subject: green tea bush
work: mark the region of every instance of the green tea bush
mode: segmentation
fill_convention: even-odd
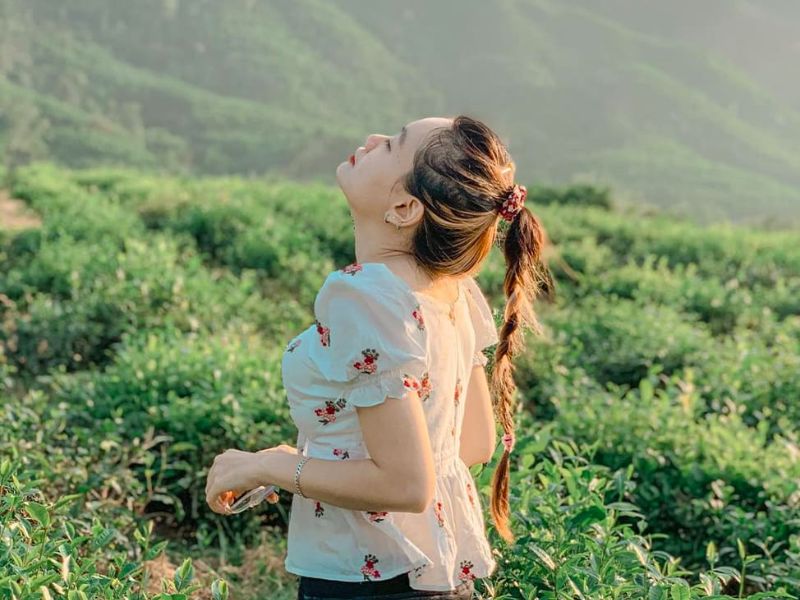
[[[760,288],[755,291],[754,295],[757,299],[759,303],[770,308],[775,314],[777,318],[782,319],[791,316],[796,316],[800,315],[800,277],[787,277],[778,279],[773,286]]]
[[[20,252],[19,248],[27,243],[34,236],[19,236],[25,238],[13,251],[16,260],[9,260],[7,264],[9,268],[5,277],[5,293],[12,299],[18,301],[28,292],[43,292],[57,299],[70,299],[83,284],[114,273],[117,266],[117,254],[121,251],[115,242],[105,239],[88,242],[76,240],[68,235],[52,239],[39,239],[33,251]]]
[[[800,339],[792,334],[797,331],[786,323],[778,323],[766,336],[763,331],[740,330],[718,343],[714,349],[706,354],[696,369],[696,383],[698,391],[710,411],[720,413],[728,411],[737,412],[749,426],[768,426],[769,435],[779,434],[790,435],[800,430]]]
[[[717,557],[712,554],[710,567],[700,570],[695,581],[692,572],[682,568],[674,557],[653,549],[651,534],[644,535],[647,525],[645,518],[633,501],[636,484],[632,479],[633,467],[610,468],[596,464],[594,459],[595,445],[578,445],[553,433],[557,427],[555,423],[539,428],[523,417],[523,435],[516,441],[510,489],[513,499],[512,523],[515,527],[515,541],[510,547],[490,528],[493,545],[505,548],[495,550],[500,567],[492,580],[480,580],[488,596],[496,599],[527,598],[657,599],[734,598],[723,594],[745,581],[749,590],[757,582],[746,577],[755,557],[745,553],[736,568],[713,565]],[[748,598],[796,598],[788,593],[788,586],[780,585],[767,594],[754,594]],[[477,477],[482,490],[490,486],[491,470],[485,469]]]
[[[643,305],[655,303],[681,309],[696,316],[708,326],[710,332],[716,336],[729,334],[745,321],[758,321],[760,312],[750,291],[740,287],[736,278],[724,283],[714,279],[702,278],[697,275],[696,264],[679,265],[673,269],[669,268],[665,256],[647,255],[640,265],[631,261],[620,267],[608,270],[592,277],[584,289],[584,295],[609,295],[634,300]]]
[[[528,201],[536,205],[543,204],[555,204],[602,208],[609,211],[614,207],[611,195],[611,190],[608,186],[603,187],[585,184],[575,184],[570,186],[562,187],[535,185],[528,187]]]
[[[132,496],[119,495],[127,480],[133,482],[131,466],[146,460],[157,440],[136,438],[116,447],[96,436],[92,430],[68,428],[68,405],[62,402],[52,402],[50,397],[39,391],[33,391],[16,398],[0,393],[0,529],[3,533],[0,548],[0,597],[30,600],[55,597],[89,600],[96,598],[166,600],[174,596],[146,593],[149,573],[145,568],[146,562],[161,556],[169,542],[154,539],[154,521],[141,517],[141,506],[132,502]],[[162,589],[177,593],[189,593],[199,588],[191,582],[193,570],[191,560],[186,559],[173,581],[161,581]],[[212,583],[212,597],[225,598],[227,588],[224,580]],[[138,483],[143,494],[154,487],[143,480]]]
[[[549,262],[553,274],[558,280],[565,281],[569,293],[566,300],[583,297],[592,291],[592,285],[599,280],[604,280],[606,274],[611,273],[615,265],[611,250],[604,246],[597,244],[593,237],[589,236],[556,248],[556,257]]]
[[[526,345],[525,352],[515,359],[515,382],[519,389],[524,391],[519,398],[527,413],[533,415],[539,423],[558,418],[559,413],[555,402],[563,403],[568,398],[577,401],[585,395],[604,391],[604,385],[596,379],[580,366],[570,361],[569,350],[551,329],[547,326],[548,335],[538,338],[530,337]]]
[[[11,187],[11,192],[14,197],[24,200],[43,217],[43,235],[52,238],[68,235],[75,239],[91,241],[105,238],[121,244],[130,237],[138,237],[144,230],[144,226],[134,213],[99,194],[91,194],[84,189],[72,183],[62,169],[46,164],[35,163],[24,167],[16,171]]]
[[[149,212],[149,225],[178,234],[190,236],[209,263],[226,266],[235,274],[251,269],[277,287],[296,293],[301,289],[308,288],[334,268],[331,260],[322,249],[326,239],[306,216],[300,215],[304,227],[300,227],[284,211],[284,201],[295,212],[294,199],[271,198],[263,199],[253,195],[239,194],[232,199],[226,196],[223,202],[218,201],[212,191],[201,189],[191,203],[183,203],[164,213],[156,220]]]
[[[30,299],[24,313],[13,310],[5,313],[0,334],[0,341],[8,358],[17,368],[21,376],[28,380],[60,367],[70,371],[107,363],[111,359],[107,351],[120,339],[128,318],[121,308],[107,303],[100,298],[92,298],[81,304],[59,300],[43,294],[37,294]]]
[[[146,470],[158,469],[160,490],[157,501],[168,506],[175,521],[182,521],[188,515],[193,523],[201,518],[215,523],[220,520],[205,504],[205,476],[215,455],[230,447],[253,451],[278,444],[293,437],[294,427],[282,398],[279,362],[281,348],[267,350],[258,336],[246,337],[232,333],[215,336],[188,334],[169,328],[135,334],[126,334],[113,363],[100,372],[95,371],[55,377],[52,383],[53,399],[69,407],[66,426],[73,430],[92,432],[93,439],[109,445],[124,445],[127,440],[142,438],[152,429],[152,435],[170,441],[166,446],[156,448],[146,469],[133,468],[142,482],[146,480]],[[126,497],[138,498],[142,488],[120,490]],[[244,531],[246,518],[225,522]]]
[[[633,301],[619,300],[612,303],[601,297],[592,296],[567,307],[547,320],[548,327],[555,333],[557,343],[565,347],[564,363],[569,367],[579,366],[601,383],[607,382],[636,386],[653,364],[658,363],[669,373],[696,362],[698,354],[713,344],[713,339],[701,324],[669,307],[657,305],[640,305]]]
[[[576,441],[597,444],[597,461],[612,468],[632,465],[637,483],[636,500],[654,531],[672,533],[660,546],[669,553],[683,557],[690,568],[696,568],[704,559],[704,548],[696,540],[711,540],[720,548],[720,554],[736,554],[737,537],[749,544],[772,547],[771,554],[785,557],[796,550],[795,524],[800,518],[800,499],[797,495],[797,482],[800,478],[800,455],[794,440],[776,437],[769,441],[766,422],[753,429],[744,424],[737,413],[721,414],[707,413],[691,378],[682,379],[680,374],[658,378],[664,389],[654,389],[657,365],[649,378],[643,379],[638,389],[587,396],[577,402],[559,403],[555,431]],[[783,571],[790,564],[781,562],[773,573],[767,560],[754,564],[752,575],[776,582],[787,576]],[[790,569],[791,577],[798,578],[800,571]]]
[[[547,336],[527,336],[525,350],[515,360],[522,421],[512,462],[511,500],[520,539],[496,576],[482,582],[496,597],[677,599],[786,597],[780,590],[800,592],[798,432],[800,333],[797,298],[800,252],[795,235],[720,227],[698,228],[671,218],[619,214],[577,189],[547,192],[553,202],[537,202],[538,212],[553,243],[546,257],[558,278],[559,301],[538,307]],[[68,510],[95,518],[82,526],[116,528],[121,545],[141,520],[158,523],[165,535],[196,545],[192,552],[232,555],[259,539],[264,523],[276,516],[285,527],[287,500],[227,519],[208,510],[201,490],[212,457],[229,446],[252,450],[294,440],[295,433],[279,380],[279,355],[295,333],[312,322],[314,295],[328,271],[353,261],[351,219],[341,192],[319,185],[302,185],[275,178],[179,178],[115,169],[69,170],[33,164],[15,172],[10,189],[42,213],[40,229],[0,233],[0,386],[12,400],[0,408],[0,456],[7,456],[51,498],[77,493],[86,497]],[[505,266],[495,248],[480,277],[499,318]],[[128,563],[140,564],[133,546],[103,547],[86,556],[111,563],[126,551]],[[480,473],[484,493],[490,483],[488,468]],[[0,591],[8,582],[0,559]]]
[[[296,295],[303,288],[322,278],[335,266],[352,262],[352,242],[343,241],[350,230],[351,220],[343,197],[325,185],[302,185],[274,176],[249,181],[227,177],[190,180],[162,177],[131,177],[122,171],[86,170],[72,173],[73,181],[93,192],[99,190],[117,201],[136,210],[144,224],[149,228],[190,236],[206,258],[214,263],[228,267],[235,273],[250,269]]]
[[[796,243],[796,232],[775,232],[755,231],[723,224],[701,227],[663,215],[645,218],[625,218],[613,213],[595,210],[588,210],[565,212],[559,206],[555,215],[566,214],[569,219],[568,226],[572,231],[590,232],[599,243],[610,248],[620,265],[632,260],[639,264],[649,255],[664,256],[670,268],[695,264],[700,277],[728,281],[735,278],[743,288],[766,287],[773,286],[779,279],[800,273],[800,248]],[[550,218],[558,224],[560,218]]]
[[[274,326],[286,327],[285,320],[275,324],[275,310],[263,301],[260,288],[253,277],[235,277],[228,273],[212,275],[192,249],[165,235],[149,234],[146,239],[128,238],[120,250],[102,242],[79,242],[67,237],[43,244],[41,251],[30,259],[26,268],[13,269],[7,276],[9,294],[17,301],[4,311],[5,326],[0,332],[0,340],[6,345],[9,358],[29,375],[39,375],[59,366],[71,371],[103,365],[113,358],[113,348],[123,333],[170,324],[185,330],[208,329],[247,323],[263,326],[265,331]],[[283,308],[289,318],[297,320],[299,311]]]
[[[113,600],[169,600],[178,597],[185,597],[203,587],[192,582],[194,571],[190,557],[185,560],[173,579],[160,581],[165,593],[151,594],[146,592],[149,574],[144,564],[162,555],[168,542],[152,540],[152,522],[126,528],[106,523],[81,507],[82,494],[69,494],[54,498],[38,487],[37,473],[27,470],[18,462],[3,457],[0,464],[0,529],[4,533],[0,553],[0,597],[21,600],[61,597],[79,600],[102,598]],[[227,598],[227,585],[222,579],[212,583],[212,597],[221,600]],[[131,531],[134,543],[130,540]]]

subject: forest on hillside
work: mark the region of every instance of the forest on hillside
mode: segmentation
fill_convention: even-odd
[[[620,200],[632,205],[649,205],[705,223],[725,220],[783,228],[800,220],[800,87],[796,71],[800,58],[800,4],[788,0],[676,2],[522,0],[376,3],[367,1],[275,0],[101,2],[96,0],[0,0],[0,158],[8,169],[46,158],[69,167],[132,166],[174,174],[255,175],[273,173],[300,181],[334,183],[334,168],[372,132],[392,134],[412,119],[463,112],[486,120],[503,135],[527,180],[548,185],[611,185]]]

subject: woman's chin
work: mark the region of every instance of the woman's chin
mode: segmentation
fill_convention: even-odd
[[[341,187],[340,179],[340,175],[345,169],[349,168],[349,165],[347,161],[343,161],[337,165],[335,172],[337,182]]]
[[[337,166],[335,176],[337,185],[341,189],[343,193],[347,193],[346,191],[349,186],[346,182],[347,176],[344,171],[350,168],[349,164],[346,161]]]

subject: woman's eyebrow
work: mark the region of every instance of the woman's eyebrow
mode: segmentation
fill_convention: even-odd
[[[401,128],[401,132],[399,138],[399,146],[402,146],[406,138],[407,134],[407,129],[405,125]]]

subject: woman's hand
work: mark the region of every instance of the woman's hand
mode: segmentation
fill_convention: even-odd
[[[268,459],[267,454],[273,451],[285,451],[290,446],[283,445],[272,448],[268,448],[257,452],[250,452],[233,449],[229,449],[215,457],[207,476],[206,491],[206,502],[212,510],[220,514],[230,514],[230,506],[236,497],[260,485],[268,485]],[[279,496],[274,492],[265,499],[271,503],[278,502]]]

